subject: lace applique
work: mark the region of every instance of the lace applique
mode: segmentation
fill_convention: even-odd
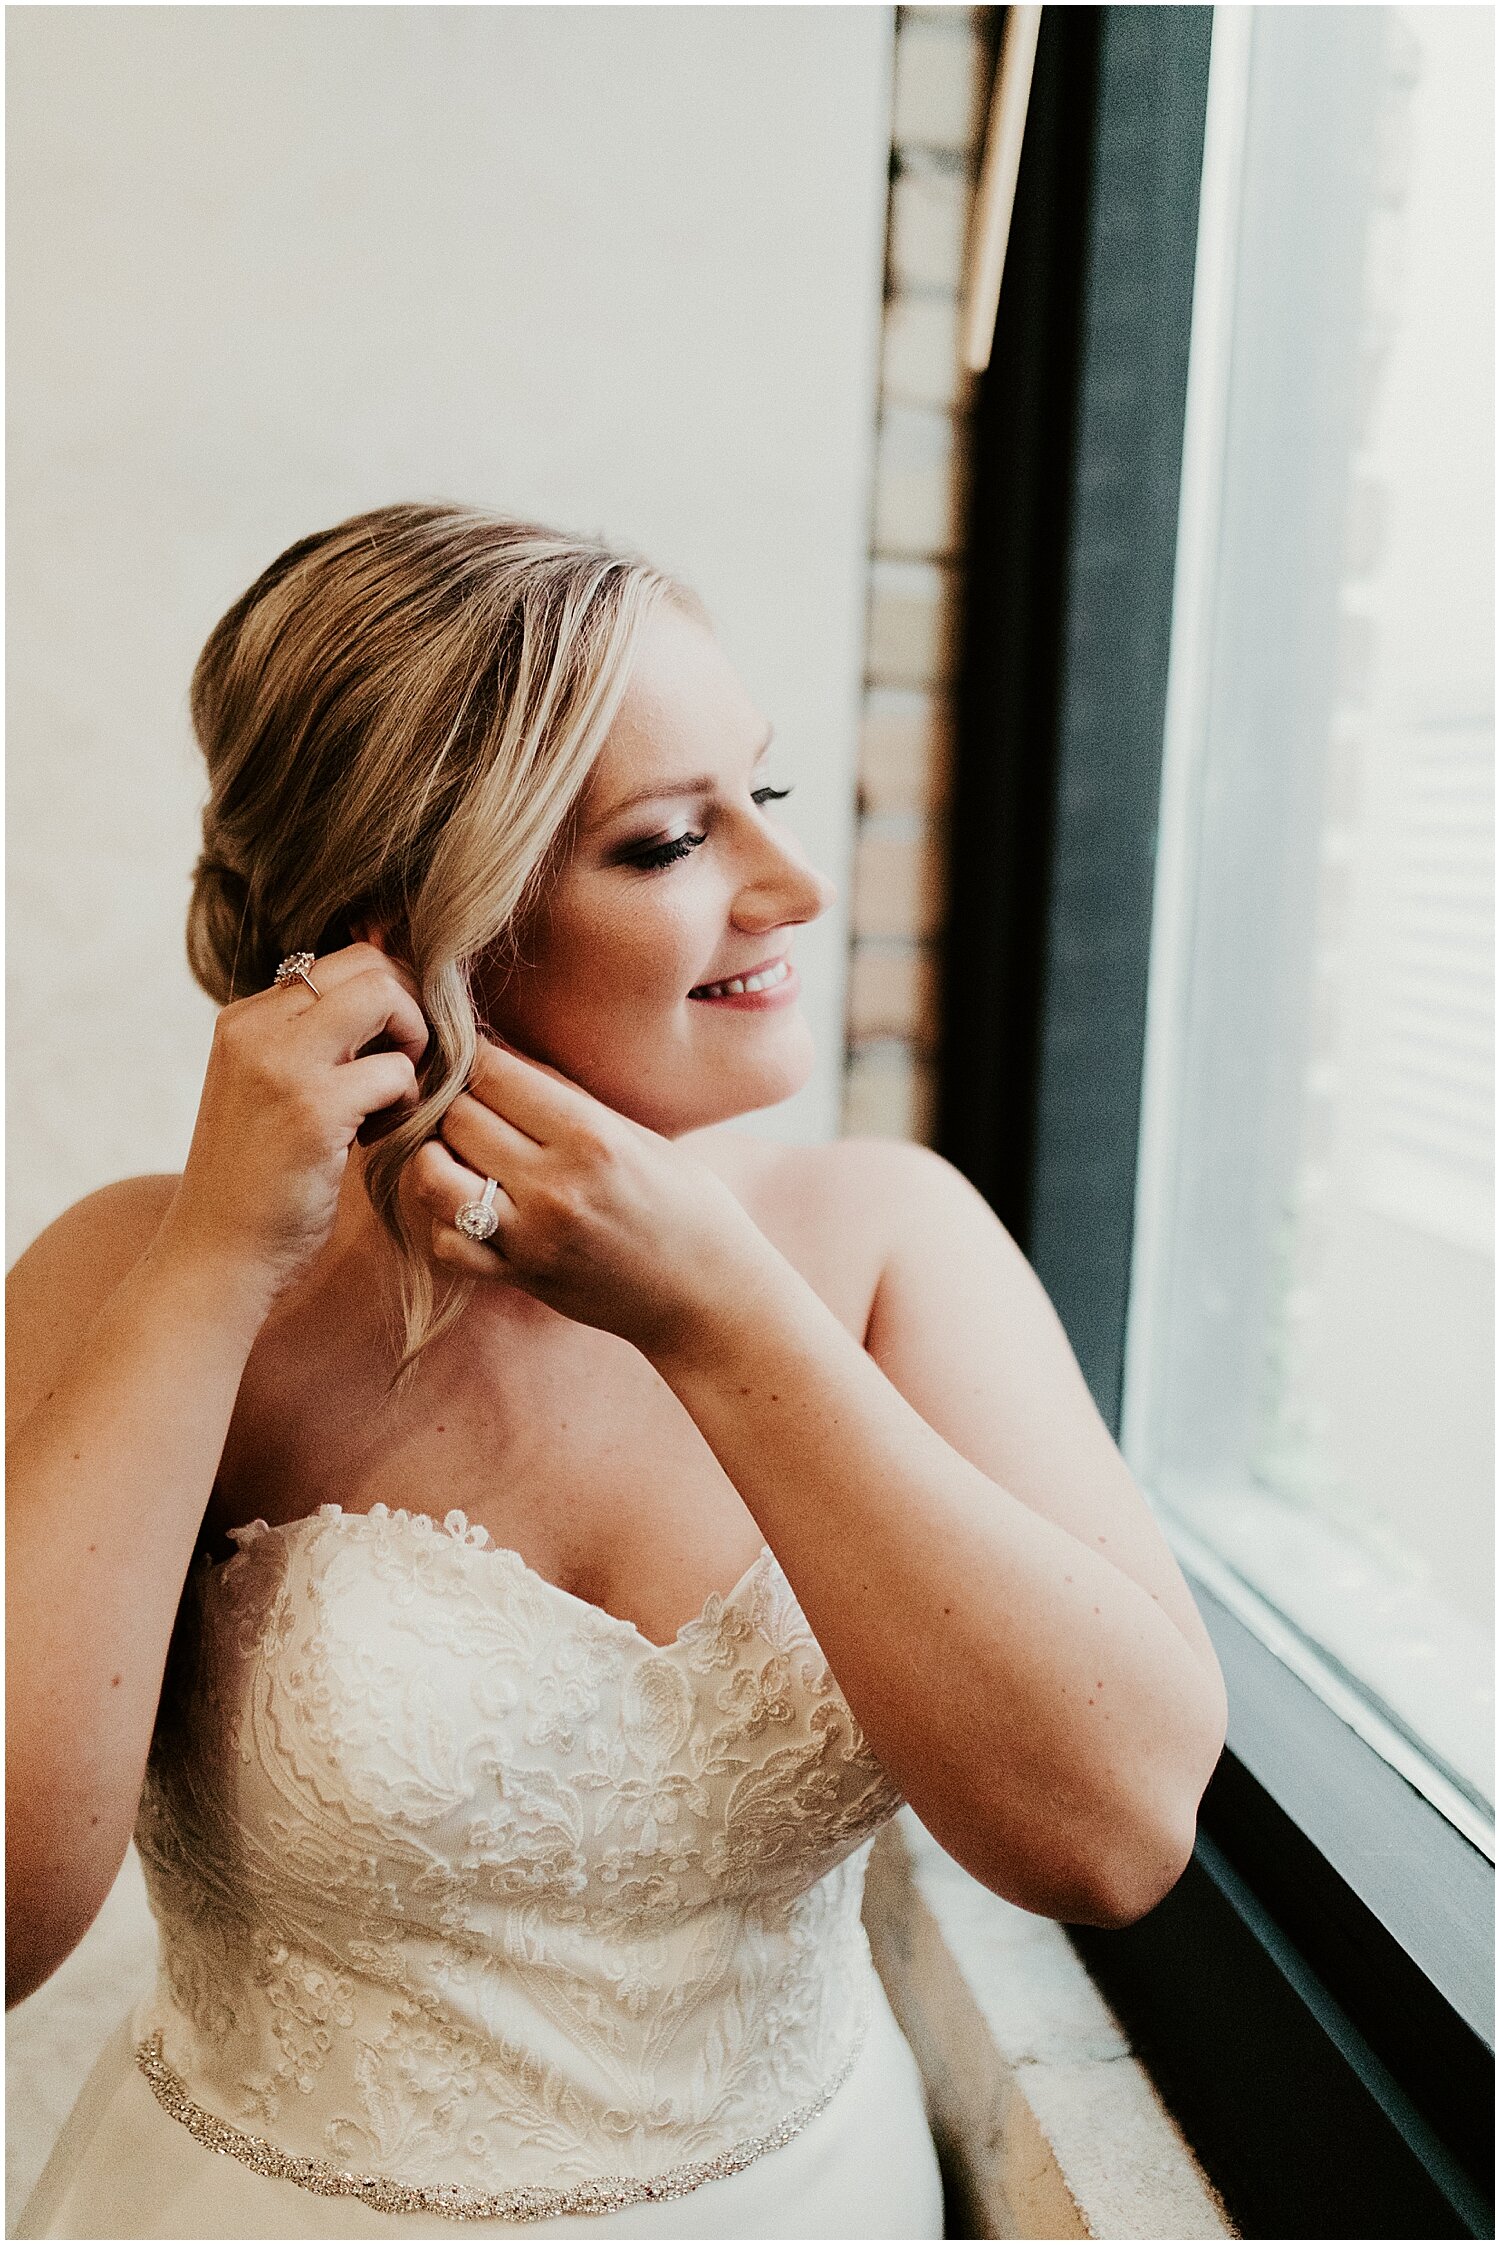
[[[145,2069],[166,2108],[235,2156],[320,2190],[361,2177],[405,2206],[498,2201],[572,2191],[658,2192],[662,2177],[713,2170],[825,2102],[856,2048],[872,1973],[858,1912],[866,1844],[899,1801],[865,1743],[771,1554],[663,1647],[551,1585],[463,1516],[328,1507],[282,1529],[251,1522],[229,1561],[195,1570],[172,1653],[137,1831],[164,1957]]]

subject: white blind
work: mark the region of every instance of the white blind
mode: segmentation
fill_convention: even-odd
[[[1366,848],[1386,900],[1370,931],[1368,1136],[1363,1151],[1361,1191],[1369,1206],[1455,1244],[1487,1253],[1493,1238],[1493,1017],[1494,995],[1493,739],[1487,724],[1413,727],[1392,744],[1384,785],[1374,791]]]

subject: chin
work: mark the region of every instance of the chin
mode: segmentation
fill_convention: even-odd
[[[706,1062],[691,1080],[685,1076],[681,1089],[701,1090],[703,1110],[699,1121],[677,1125],[680,1131],[704,1127],[782,1104],[800,1092],[810,1079],[814,1069],[815,1049],[810,1028],[799,1010],[784,1025],[784,1033],[775,1040],[773,1048],[754,1055],[746,1054],[744,1064],[732,1070]]]
[[[800,1091],[812,1076],[815,1054],[810,1031],[802,1021],[799,1034],[786,1037],[777,1051],[751,1057],[734,1067],[706,1060],[680,1065],[665,1078],[657,1078],[648,1066],[632,1077],[621,1074],[609,1088],[578,1073],[576,1080],[622,1114],[665,1137],[674,1138],[783,1103]]]

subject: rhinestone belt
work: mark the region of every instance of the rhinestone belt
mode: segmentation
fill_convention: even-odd
[[[409,2185],[388,2177],[342,2170],[314,2158],[290,2154],[262,2138],[242,2131],[205,2109],[189,2095],[185,2083],[163,2057],[160,2030],[136,2046],[135,2059],[162,2108],[208,2150],[232,2156],[258,2174],[328,2197],[355,2198],[385,2214],[434,2214],[461,2221],[534,2221],[575,2214],[603,2215],[637,2204],[681,2197],[708,2183],[738,2174],[768,2152],[784,2147],[824,2110],[852,2072],[865,2036],[863,2024],[847,2057],[834,2078],[819,2093],[764,2132],[745,2138],[713,2157],[669,2168],[647,2178],[608,2174],[563,2187],[531,2185],[491,2192],[460,2185]]]

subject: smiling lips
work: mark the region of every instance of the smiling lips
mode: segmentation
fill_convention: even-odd
[[[748,975],[699,986],[690,991],[689,997],[701,1002],[724,1003],[755,1007],[782,1002],[795,995],[798,986],[795,972],[789,960],[783,957],[754,970]]]

